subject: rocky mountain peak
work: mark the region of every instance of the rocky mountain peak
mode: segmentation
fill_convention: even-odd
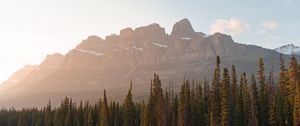
[[[300,47],[293,44],[286,44],[288,45],[284,45],[280,47],[273,49],[276,51],[280,53],[286,54],[289,55],[293,54],[296,55],[300,55]]]
[[[194,35],[195,32],[189,20],[185,18],[175,23],[173,26],[171,34],[171,38],[184,37],[188,37],[186,36],[191,37],[193,35]]]
[[[127,37],[133,34],[133,32],[134,32],[132,28],[128,27],[129,28],[122,29],[120,32],[120,36],[125,37]]]
[[[158,24],[156,23],[154,23],[147,26],[144,26],[136,28],[134,31],[135,35],[139,41],[150,41],[154,42],[157,41],[161,41],[165,40],[167,35],[166,34],[165,29]]]
[[[45,60],[40,64],[40,67],[45,68],[50,68],[59,67],[59,66],[62,62],[64,57],[65,56],[59,53],[53,53],[55,54],[47,55],[47,56]]]
[[[101,46],[101,43],[105,40],[103,39],[102,38],[95,35],[91,35],[93,36],[90,36],[86,39],[81,42],[81,43],[76,46],[76,49],[92,49],[97,48],[100,44]]]
[[[216,33],[215,33],[212,35],[208,37],[215,41],[218,41],[224,43],[234,43],[234,42],[231,36],[229,35],[223,34],[218,32]]]

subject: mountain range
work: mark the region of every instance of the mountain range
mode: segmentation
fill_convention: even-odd
[[[207,35],[201,32],[196,32],[187,18],[174,23],[171,34],[166,33],[165,29],[156,23],[136,28],[135,29],[129,28],[122,29],[119,34],[113,34],[102,38],[94,35],[88,37],[64,55],[56,53],[48,56],[40,65],[34,66],[26,66],[18,71],[0,86],[0,106],[9,107],[14,106],[15,108],[35,106],[44,106],[50,99],[54,105],[59,103],[63,97],[68,96],[76,100],[89,100],[94,101],[98,100],[102,93],[103,89],[107,89],[109,93],[110,98],[115,99],[123,98],[128,90],[130,81],[133,80],[133,92],[136,99],[142,99],[149,94],[150,86],[150,81],[154,73],[158,73],[163,82],[164,86],[168,86],[171,82],[176,90],[184,79],[189,79],[202,80],[205,78],[210,81],[217,54],[221,57],[221,67],[226,67],[230,68],[234,63],[239,73],[244,72],[256,74],[257,63],[259,56],[264,59],[266,70],[270,70],[272,68],[275,72],[278,71],[279,59],[279,49],[272,50],[253,45],[246,45],[235,42],[230,35],[219,33],[215,33],[211,35]],[[290,57],[287,55],[283,55],[286,60]]]

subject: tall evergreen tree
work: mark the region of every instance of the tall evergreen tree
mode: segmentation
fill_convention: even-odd
[[[178,114],[178,126],[189,126],[190,122],[190,91],[189,82],[187,81],[185,81],[181,88],[179,101]]]
[[[213,126],[219,125],[220,121],[220,111],[221,113],[220,104],[221,100],[220,99],[220,61],[221,63],[220,58],[221,57],[217,56],[215,69],[213,78],[212,83],[212,88],[211,99],[210,103],[211,101],[210,107],[211,105],[210,120],[210,125]]]
[[[288,80],[286,67],[285,69],[285,62],[282,54],[280,54],[280,70],[279,77],[280,75],[279,80],[279,92],[281,92],[283,96],[285,96],[287,92]]]
[[[147,105],[143,102],[142,103],[142,111],[141,116],[142,114],[141,121],[141,125],[139,126],[149,126],[149,109],[147,109]]]
[[[300,124],[300,84],[298,80],[296,83],[296,87],[295,91],[296,89],[295,93],[294,100],[293,117],[294,123],[295,126],[299,126]]]
[[[149,111],[151,111],[150,116],[150,125],[162,126],[166,125],[166,121],[165,104],[165,100],[163,94],[163,90],[161,86],[161,80],[160,80],[158,75],[156,74],[154,74],[154,78],[151,82],[151,90],[149,102]]]
[[[134,123],[134,104],[132,98],[132,82],[131,80],[130,87],[130,88],[124,102],[124,126],[132,126]]]
[[[100,118],[101,116],[100,126],[110,126],[110,123],[109,116],[110,118],[109,114],[109,110],[107,100],[106,94],[106,90],[104,90],[103,103],[102,101],[101,113]]]
[[[289,66],[289,72],[288,70],[289,76],[288,92],[289,99],[291,103],[292,105],[293,103],[293,102],[295,94],[295,90],[297,81],[297,77],[298,67],[297,61],[294,55],[293,57],[292,55]]]
[[[229,94],[230,79],[227,68],[224,68],[222,79],[221,92],[221,125],[223,126],[227,126],[231,125],[230,122],[231,118],[230,120],[230,109],[229,111],[230,103],[230,92]]]
[[[278,125],[277,124],[277,119],[278,119],[276,111],[276,102],[275,95],[273,94],[269,94],[271,95],[270,98],[271,96],[269,111],[269,124],[272,126]]]
[[[178,126],[178,119],[179,121],[178,116],[179,111],[178,113],[179,107],[178,103],[179,105],[179,100],[177,95],[176,93],[174,99],[174,103],[173,114],[174,112],[172,122],[172,126]]]
[[[236,107],[238,92],[237,78],[235,66],[233,65],[232,64],[231,74],[231,78],[230,93],[231,91],[230,96],[231,98],[230,107],[231,122],[229,123],[234,124],[235,124],[236,119],[238,114],[237,115]]]
[[[256,80],[254,74],[251,74],[251,104],[250,119],[250,125],[253,126],[258,126],[258,114],[257,116],[258,112],[258,91],[256,83]]]
[[[259,58],[258,69],[258,81],[260,86],[259,103],[259,124],[262,125],[268,125],[268,116],[269,118],[268,113],[269,109],[268,105],[269,107],[268,100],[268,94],[266,82],[265,75],[264,71],[265,72],[263,60],[262,58]]]
[[[243,108],[242,106],[244,115],[243,118],[243,123],[244,125],[248,125],[249,124],[250,114],[250,96],[248,84],[246,73],[243,73],[242,76],[243,80],[242,78],[243,82],[240,84],[242,84],[241,86],[242,94],[243,104],[242,102]]]
[[[86,126],[94,126],[93,123],[94,125],[93,112],[91,108],[88,112],[87,116],[88,115],[87,119],[88,117],[88,122],[87,123],[88,125]]]
[[[276,100],[276,107],[274,108],[278,109],[276,111],[277,115],[278,125],[282,126],[287,125],[291,125],[290,121],[288,120],[291,118],[289,113],[290,113],[289,109],[291,106],[288,100],[288,80],[287,71],[285,67],[285,62],[282,54],[280,54],[280,71],[279,76],[278,87],[276,95],[277,102]]]

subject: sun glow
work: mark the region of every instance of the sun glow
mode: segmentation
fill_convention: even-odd
[[[1,36],[0,41],[1,46],[0,47],[0,70],[1,68],[0,77],[0,81],[4,81],[5,80],[18,69],[22,67],[27,64],[39,64],[44,58],[47,54],[53,52],[57,50],[59,45],[56,45],[51,38],[44,34],[39,33],[32,31],[17,31],[1,29],[0,32]]]

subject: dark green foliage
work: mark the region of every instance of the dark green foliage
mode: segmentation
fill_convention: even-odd
[[[191,110],[190,97],[190,89],[189,82],[187,81],[185,81],[181,88],[181,90],[179,96],[179,100],[178,117],[178,126],[189,126],[191,122],[190,121],[191,117],[191,113],[190,108]]]
[[[134,123],[134,104],[132,98],[132,82],[131,80],[130,87],[130,88],[124,102],[124,126],[132,126]]]
[[[220,124],[220,116],[221,110],[220,105],[221,107],[220,89],[221,85],[220,84],[220,58],[221,57],[217,56],[216,63],[216,65],[212,82],[211,98],[210,103],[211,108],[210,113],[210,125],[211,125],[215,126]]]
[[[230,124],[230,108],[229,110],[230,106],[230,95],[229,94],[230,79],[228,72],[229,71],[225,68],[224,68],[222,81],[221,90],[221,125],[224,126],[229,126]]]
[[[269,115],[268,116],[269,109],[268,96],[268,92],[266,83],[265,72],[263,60],[262,58],[259,58],[258,71],[258,81],[260,86],[259,90],[259,113],[258,111],[259,119],[259,124],[262,125],[268,125],[268,120],[267,122]]]

